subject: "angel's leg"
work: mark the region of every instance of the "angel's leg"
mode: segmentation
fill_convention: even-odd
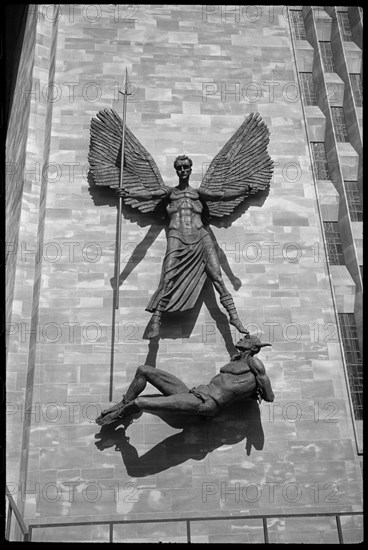
[[[157,309],[153,314],[150,321],[150,328],[148,334],[147,332],[147,337],[148,339],[152,339],[158,337],[160,329],[162,312],[161,310]]]
[[[148,338],[151,339],[159,336],[162,315],[166,308],[169,298],[167,297],[162,297],[159,302],[156,309],[153,314],[150,321],[150,329],[147,335]],[[168,281],[164,277],[164,283],[162,293],[163,294],[169,290],[172,285],[172,281]]]
[[[206,272],[220,296],[220,302],[225,308],[229,315],[229,323],[233,325],[240,333],[249,334],[249,332],[243,325],[238,315],[233,299],[224,282],[222,276],[219,259],[217,254],[215,245],[209,235],[204,241],[206,260]]]
[[[172,276],[169,276],[169,271],[171,274],[172,269],[175,264],[175,255],[173,252],[175,248],[176,240],[168,237],[167,249],[163,263],[163,284],[161,292],[162,296],[151,318],[150,325],[150,329],[147,335],[149,339],[156,338],[159,334],[161,323],[161,319],[163,312],[164,312],[169,301],[168,293],[173,284]]]

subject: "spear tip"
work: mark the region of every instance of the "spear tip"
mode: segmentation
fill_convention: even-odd
[[[125,88],[125,93],[127,93],[128,87],[128,71],[126,66],[125,73],[125,83],[124,90]]]

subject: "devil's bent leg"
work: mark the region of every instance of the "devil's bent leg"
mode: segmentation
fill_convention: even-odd
[[[202,405],[202,401],[192,394],[188,393],[171,395],[164,397],[144,397],[142,396],[133,401],[135,403],[128,404],[124,409],[129,415],[129,408],[131,404],[134,409],[138,411],[163,411],[188,414],[201,414]]]
[[[170,373],[148,365],[143,365],[137,368],[136,377],[142,376],[152,385],[164,395],[167,396],[181,393],[185,393],[190,390],[182,380]],[[131,396],[130,387],[127,392],[126,397],[129,401],[138,395]]]
[[[142,411],[164,411],[188,414],[201,414],[201,407],[202,403],[200,399],[189,393],[157,397],[146,397],[140,396],[127,404],[122,406],[119,410],[110,411],[102,417],[102,415],[96,419],[97,424],[103,426],[121,420],[125,417],[135,414]]]
[[[99,425],[106,425],[134,414],[138,412],[151,411],[172,412],[178,414],[191,414],[203,416],[213,416],[218,411],[219,407],[211,397],[205,403],[193,394],[189,393],[185,393],[159,397],[148,397],[140,396],[121,408],[120,411],[116,411],[96,420]]]
[[[133,401],[142,393],[146,386],[147,382],[151,384],[166,396],[182,393],[186,393],[190,390],[183,381],[170,373],[147,365],[143,365],[138,367],[134,378],[121,402],[103,411],[96,420],[97,423],[102,425],[102,418],[109,416],[104,423],[111,423],[113,418],[118,419],[121,414],[130,414],[125,412],[125,406]],[[134,412],[138,412],[135,408]]]
[[[122,409],[127,403],[135,399],[145,388],[147,383],[147,379],[144,372],[144,367],[146,366],[142,366],[137,369],[135,376],[132,381],[128,389],[126,394],[120,402],[107,409],[103,410],[100,415],[96,418],[96,422],[100,424],[101,419],[104,417]]]

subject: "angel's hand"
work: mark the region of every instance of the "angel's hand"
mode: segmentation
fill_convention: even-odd
[[[110,187],[115,190],[116,194],[120,197],[127,197],[129,194],[128,190],[126,188],[117,186],[118,185],[114,185]]]
[[[242,286],[242,282],[241,281],[238,277],[234,277],[233,281],[232,279],[233,288],[237,291]]]

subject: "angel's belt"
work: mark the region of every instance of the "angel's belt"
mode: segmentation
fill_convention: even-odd
[[[196,228],[190,233],[185,233],[175,228],[169,228],[168,233],[168,237],[173,237],[179,240],[184,244],[193,244],[197,243],[207,236],[211,238],[207,230],[202,226],[200,229]]]

